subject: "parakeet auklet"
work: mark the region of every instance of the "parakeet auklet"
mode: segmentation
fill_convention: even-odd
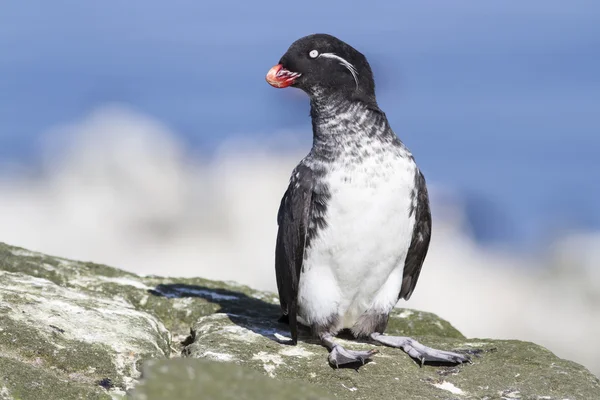
[[[468,357],[461,354],[429,348],[411,338],[384,335],[390,313],[399,299],[409,299],[414,289],[429,246],[431,231],[431,217],[425,180],[412,155],[392,130],[384,113],[377,104],[372,70],[364,55],[339,39],[327,34],[314,34],[302,38],[293,43],[277,64],[266,75],[267,82],[276,88],[295,87],[307,93],[310,99],[314,146],[293,170],[288,187],[280,203],[276,247],[276,275],[281,307],[289,322],[293,345],[298,341],[298,322],[309,327],[330,351],[329,360],[334,366],[365,361],[375,354],[377,350],[357,351],[345,349],[334,341],[334,336],[344,329],[349,329],[354,336],[401,349],[422,363],[427,361],[458,363],[468,361]]]

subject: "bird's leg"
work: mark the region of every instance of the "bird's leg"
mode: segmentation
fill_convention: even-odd
[[[410,337],[388,336],[375,332],[370,335],[371,339],[384,345],[396,348],[400,348],[413,358],[420,360],[421,366],[422,366],[424,362],[455,363],[471,362],[468,356],[457,353],[434,349],[423,345]]]
[[[334,342],[333,337],[330,333],[321,333],[319,337],[323,345],[328,348],[330,352],[328,357],[329,361],[333,366],[338,367],[341,365],[355,363],[360,363],[364,364],[370,357],[379,352],[375,348],[367,351],[361,351],[349,350]]]

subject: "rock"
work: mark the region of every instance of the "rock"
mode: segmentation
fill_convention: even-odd
[[[132,387],[143,361],[150,358],[167,357],[171,354],[169,332],[158,318],[148,313],[139,311],[123,298],[81,287],[72,287],[83,283],[76,281],[85,277],[75,273],[69,277],[70,285],[66,284],[59,279],[51,280],[29,275],[25,271],[38,275],[42,272],[64,277],[67,270],[78,271],[80,266],[57,258],[54,263],[21,250],[13,250],[4,246],[0,251],[1,266],[0,277],[0,387],[15,398],[59,399],[78,398],[109,398],[108,393],[119,394]],[[23,272],[8,272],[15,269],[23,267]]]
[[[132,393],[131,400],[162,400],[166,399],[193,400],[200,399],[215,400],[328,400],[333,398],[326,395],[325,391],[309,384],[292,380],[281,381],[272,379],[259,372],[228,363],[210,362],[203,360],[186,358],[188,359],[156,360],[147,363],[143,368],[143,378],[141,382]]]
[[[559,359],[543,347],[528,342],[474,339],[466,339],[450,326],[433,315],[410,310],[400,310],[393,314],[388,334],[416,336],[424,345],[471,354],[473,363],[451,367],[431,366],[426,365],[422,368],[401,350],[379,346],[380,353],[374,356],[372,361],[356,370],[349,368],[333,369],[327,361],[327,351],[305,333],[296,346],[282,344],[277,341],[289,336],[286,327],[273,320],[248,316],[219,313],[201,318],[194,328],[193,342],[185,347],[184,352],[187,356],[237,363],[265,373],[276,379],[300,379],[326,389],[338,399],[452,399],[456,398],[493,399],[499,398],[516,399],[600,399],[600,383],[589,371],[577,364]],[[371,348],[371,344],[337,339],[346,347],[357,350]],[[410,327],[414,327],[416,332],[427,332],[422,328],[435,326],[434,335],[412,334]]]
[[[289,387],[294,399],[389,399],[600,399],[600,381],[582,366],[556,357],[549,351],[532,343],[483,339],[467,339],[447,322],[432,314],[406,309],[394,310],[387,333],[415,337],[426,345],[470,353],[474,363],[452,367],[426,365],[421,368],[402,351],[385,347],[368,363],[358,369],[332,369],[327,362],[327,351],[303,331],[297,347],[279,343],[289,336],[287,326],[276,321],[281,316],[275,294],[256,291],[241,285],[206,280],[142,277],[103,265],[67,260],[0,244],[0,400],[26,400],[113,399],[128,396],[134,399],[196,399],[201,392],[206,399],[257,399],[282,398],[281,389]],[[342,340],[343,344],[354,349],[371,348],[371,344]]]

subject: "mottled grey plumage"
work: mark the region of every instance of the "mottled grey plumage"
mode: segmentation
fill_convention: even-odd
[[[409,299],[417,282],[429,245],[431,234],[431,217],[425,180],[412,155],[392,130],[385,115],[377,105],[370,66],[362,54],[336,38],[326,35],[311,35],[294,43],[282,58],[277,70],[283,69],[284,82],[280,85],[275,74],[268,79],[273,86],[284,87],[290,82],[310,94],[314,144],[309,153],[294,170],[279,208],[276,253],[276,274],[282,312],[288,316],[293,344],[298,340],[297,321],[308,325],[330,351],[330,361],[336,365],[367,360],[375,351],[350,351],[336,344],[332,338],[342,329],[350,329],[355,337],[368,337],[383,344],[399,347],[421,360],[459,362],[467,360],[463,355],[428,348],[409,338],[396,338],[382,335],[387,325],[389,313],[399,298]],[[321,61],[318,54],[329,55]]]

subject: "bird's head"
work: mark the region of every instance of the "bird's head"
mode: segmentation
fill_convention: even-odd
[[[332,95],[346,97],[350,99],[358,99],[368,102],[375,102],[375,87],[372,72],[369,64],[364,55],[349,45],[335,37],[327,34],[313,34],[299,39],[292,44],[276,65],[269,70],[266,76],[267,83],[276,88],[295,87],[301,89],[310,96]]]

